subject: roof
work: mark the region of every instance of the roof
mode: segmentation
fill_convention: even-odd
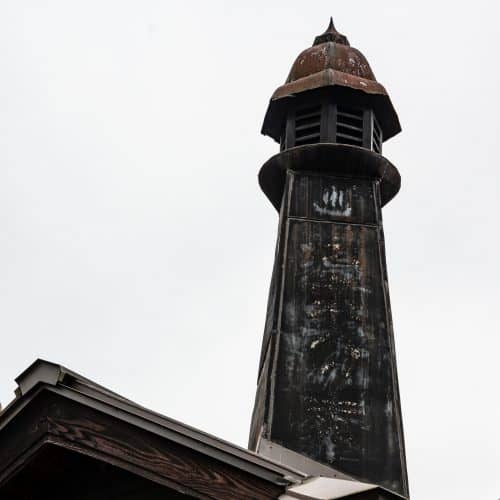
[[[60,365],[38,359],[15,379],[17,384],[16,397],[0,414],[0,497],[8,499],[24,498],[15,494],[20,488],[32,488],[29,492],[35,498],[45,498],[32,477],[41,475],[71,488],[83,471],[93,478],[94,485],[107,484],[112,477],[116,488],[128,485],[127,495],[120,493],[120,498],[159,498],[168,490],[169,498],[283,498],[334,499],[365,491],[382,491],[378,486],[332,478],[317,478],[281,463],[274,461],[147,409]],[[138,497],[129,492],[138,489],[143,492]],[[65,468],[65,474],[60,474],[58,464]],[[103,474],[102,464],[109,468]],[[397,498],[388,493],[386,498]]]
[[[271,137],[279,142],[288,108],[296,96],[322,89],[328,91],[333,98],[339,102],[355,104],[373,109],[383,132],[383,141],[387,140],[400,132],[401,128],[397,114],[384,86],[377,81],[369,64],[364,55],[358,50],[350,45],[346,37],[336,30],[331,18],[330,24],[324,33],[316,37],[313,45],[300,53],[293,64],[286,82],[275,90],[269,103],[262,128],[262,133]]]

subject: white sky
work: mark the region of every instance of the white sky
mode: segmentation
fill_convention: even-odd
[[[367,57],[379,81],[388,88],[405,130],[385,146],[384,152],[400,169],[404,187],[383,211],[412,500],[497,500],[500,496],[499,312],[498,224],[500,181],[498,154],[499,120],[498,1],[418,1],[340,2],[266,1],[43,1],[0,0],[0,330],[1,334],[0,399],[4,405],[12,398],[13,379],[38,356],[62,364],[157,411],[241,445],[246,446],[277,230],[277,215],[258,187],[256,177],[261,164],[279,148],[259,133],[269,96],[285,79],[294,58],[324,30],[332,14],[338,28]]]

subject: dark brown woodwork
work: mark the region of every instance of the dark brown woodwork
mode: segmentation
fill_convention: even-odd
[[[2,500],[31,500],[40,499],[63,500],[128,500],[135,499],[160,500],[167,498],[171,500],[188,500],[196,497],[190,496],[145,479],[120,468],[91,458],[55,445],[46,444],[38,451],[18,474],[6,485],[0,489]]]
[[[92,461],[103,464],[121,472],[114,475],[117,485],[126,474],[142,479],[130,479],[131,491],[125,498],[154,499],[157,491],[175,491],[179,498],[224,499],[246,498],[260,500],[277,498],[286,488],[265,481],[246,472],[134,426],[121,420],[54,393],[42,390],[0,434],[2,445],[0,449],[0,499],[9,493],[11,499],[24,498],[42,499],[47,497],[35,491],[31,497],[15,496],[16,484],[24,483],[21,477],[31,477],[41,470],[40,458],[49,453],[46,448],[58,447],[74,454],[70,460],[82,462],[82,467]],[[142,481],[150,484],[151,495],[133,496],[134,486]],[[56,472],[57,468],[54,464],[48,468]],[[68,496],[64,498],[88,498]],[[31,462],[30,468],[25,468]]]
[[[29,459],[30,455],[46,441],[48,434],[48,422],[46,416],[50,403],[50,399],[37,398],[31,404],[12,421],[0,434],[1,438],[0,453],[0,493],[1,491],[1,486]]]

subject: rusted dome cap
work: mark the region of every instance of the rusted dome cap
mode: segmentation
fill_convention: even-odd
[[[377,82],[368,62],[362,53],[349,45],[347,38],[336,30],[331,18],[330,24],[324,33],[316,37],[313,46],[303,51],[295,60],[285,84],[279,87],[272,96],[263,124],[262,133],[270,136],[279,142],[284,125],[287,109],[290,103],[290,99],[302,93],[322,88],[330,88],[332,92],[337,94],[339,101],[346,99],[352,104],[359,103],[359,105],[373,108],[383,132],[384,141],[400,132],[401,128],[397,114],[385,89],[381,84]]]

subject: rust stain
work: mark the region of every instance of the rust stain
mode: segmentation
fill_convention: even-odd
[[[330,19],[330,24],[324,33],[316,37],[313,45],[300,53],[293,65],[284,85],[277,88],[271,98],[262,129],[262,133],[271,137],[279,142],[282,125],[289,103],[289,99],[303,93],[328,87],[332,92],[353,92],[362,94],[376,111],[377,118],[380,122],[385,141],[402,130],[397,115],[385,87],[377,81],[373,72],[366,58],[359,50],[350,46],[346,37],[338,32]]]

